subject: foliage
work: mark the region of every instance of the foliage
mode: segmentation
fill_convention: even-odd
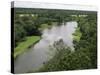
[[[60,23],[64,22],[73,21],[77,21],[78,23],[78,27],[73,35],[74,41],[73,41],[75,49],[74,53],[73,51],[72,53],[71,48],[68,47],[64,48],[61,46],[62,47],[58,49],[58,46],[56,46],[57,51],[54,57],[49,61],[44,64],[44,67],[43,67],[37,71],[52,71],[69,70],[84,69],[97,68],[97,14],[96,12],[76,11],[57,10],[53,10],[49,9],[50,10],[44,9],[32,9],[30,8],[26,10],[25,8],[21,8],[21,9],[16,8],[15,13],[14,25],[15,31],[14,30],[15,36],[15,45],[17,45],[19,46],[16,46],[14,56],[16,57],[18,55],[30,46],[34,42],[40,39],[41,34],[41,30],[43,30],[45,28],[51,27],[52,23],[57,23],[57,25],[61,25]],[[30,38],[22,43],[22,44],[17,43],[20,42],[27,36],[34,36],[32,35],[37,36],[38,34],[38,37],[33,38],[35,37]],[[20,15],[24,13],[24,16],[20,16]],[[84,15],[86,16],[81,16]],[[73,15],[75,16],[72,16]],[[56,43],[57,45],[57,42]]]
[[[80,41],[74,43],[75,47],[75,52],[71,52],[71,49],[70,48],[58,50],[60,51],[55,55],[53,59],[52,59],[43,65],[45,66],[38,70],[39,71],[43,71],[41,72],[50,71],[54,71],[69,70],[77,70],[86,69],[97,68],[97,33],[96,28],[97,24],[96,23],[97,19],[96,14],[90,14],[86,17],[81,17],[77,19],[79,20],[78,23],[80,25],[78,25],[82,34],[80,38]],[[76,33],[75,34],[76,36]]]
[[[23,41],[18,43],[18,45],[14,50],[14,58],[15,58],[22,53],[26,51],[24,50],[26,50],[31,46],[35,44],[36,42],[40,40],[40,37],[38,36],[30,36],[25,38],[27,39]]]
[[[75,33],[73,33],[73,40],[77,42],[79,42],[82,35],[82,34],[79,27],[77,27],[75,31]]]
[[[32,14],[25,14],[27,15],[21,14],[17,14],[15,13],[14,25],[14,29],[15,41],[15,48],[18,44],[18,42],[23,41],[24,37],[28,36],[37,35],[35,36],[41,35],[41,34],[38,29],[38,27],[34,22],[36,19],[37,18],[36,15],[32,16]]]

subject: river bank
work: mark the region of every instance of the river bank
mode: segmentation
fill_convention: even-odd
[[[15,48],[14,49],[14,59],[17,59],[15,58],[24,52],[29,48],[35,44],[36,43],[38,43],[36,42],[40,40],[40,36],[28,36],[30,37],[26,37],[26,40],[19,43],[17,47]]]

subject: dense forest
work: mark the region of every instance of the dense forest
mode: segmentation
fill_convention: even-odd
[[[54,25],[61,25],[61,23],[63,23],[71,21],[76,21],[78,24],[78,26],[74,34],[73,35],[73,40],[75,51],[73,52],[71,52],[71,48],[69,47],[63,47],[63,43],[61,47],[63,48],[58,49],[59,45],[55,44],[54,45],[56,48],[57,46],[56,51],[57,51],[54,57],[48,61],[49,62],[44,63],[44,67],[43,67],[36,71],[34,72],[42,72],[53,71],[70,70],[77,70],[86,69],[97,68],[97,12],[89,11],[84,11],[66,10],[62,10],[44,9],[36,9],[26,8],[28,9],[22,8],[15,8],[14,11],[14,32],[15,40],[14,38],[15,43],[14,54],[14,58],[15,58],[19,55],[23,53],[26,48],[30,48],[32,45],[36,43],[41,39],[42,31],[43,30],[46,28],[51,28],[53,24]],[[60,42],[58,41],[60,43],[62,42],[60,39]],[[31,71],[29,72],[33,72],[35,71]]]

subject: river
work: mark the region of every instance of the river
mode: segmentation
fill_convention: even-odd
[[[74,51],[73,42],[73,38],[72,34],[74,33],[77,26],[77,22],[73,21],[69,22],[63,23],[59,26],[52,26],[51,29],[44,29],[42,33],[41,40],[29,50],[18,56],[14,62],[14,72],[17,73],[23,73],[28,72],[32,70],[35,71],[33,70],[37,70],[43,66],[43,63],[48,61],[52,58],[53,58],[54,53],[55,55],[54,51],[50,51],[49,46],[52,46],[55,40],[56,41],[60,39],[63,39],[64,43],[72,49],[72,51]]]

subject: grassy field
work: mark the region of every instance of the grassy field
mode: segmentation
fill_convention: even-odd
[[[28,50],[27,49],[38,41],[40,40],[40,36],[28,36],[30,37],[26,37],[26,40],[19,43],[18,45],[14,50],[14,58],[15,58],[22,53],[26,51],[24,50]]]
[[[39,29],[40,31],[44,31],[43,30],[48,28],[49,29],[53,26],[57,26],[57,22],[51,22],[51,24],[50,25],[46,23],[45,24],[41,24],[40,28]]]

